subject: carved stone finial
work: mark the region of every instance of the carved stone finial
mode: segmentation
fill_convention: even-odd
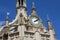
[[[11,13],[7,12],[6,20],[5,24],[7,28],[9,24],[8,23],[8,15]]]
[[[47,21],[50,21],[50,18],[48,14],[47,15]]]
[[[33,1],[32,6],[32,10],[35,10],[35,6]]]

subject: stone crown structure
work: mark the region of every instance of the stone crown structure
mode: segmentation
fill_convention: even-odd
[[[5,26],[2,27],[4,28],[0,28],[0,40],[57,40],[55,32],[49,18],[47,18],[48,29],[47,31],[43,23],[41,18],[38,17],[36,13],[36,9],[33,2],[32,11],[32,12],[30,16],[27,16],[26,10],[27,12],[26,4],[26,0],[16,0],[16,17],[10,24],[8,21],[8,16],[6,17]]]

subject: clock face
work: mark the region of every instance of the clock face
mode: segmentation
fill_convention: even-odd
[[[39,20],[40,22],[39,18],[35,17],[31,17],[30,19],[30,23],[35,26],[38,26],[39,24]]]
[[[38,18],[32,18],[31,21],[32,19],[32,23],[36,24],[40,23],[39,22]]]

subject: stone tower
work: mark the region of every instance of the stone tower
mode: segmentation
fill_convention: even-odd
[[[45,27],[41,18],[39,18],[36,12],[36,7],[34,6],[34,2],[32,6],[32,11],[31,15],[27,16],[27,9],[26,4],[26,0],[16,0],[16,15],[15,19],[11,22],[9,24],[8,20],[8,16],[6,17],[6,21],[4,22],[6,22],[5,26],[3,26],[0,30],[0,40],[57,40],[55,32],[49,18],[47,20],[48,26],[48,30],[46,30],[46,27]]]

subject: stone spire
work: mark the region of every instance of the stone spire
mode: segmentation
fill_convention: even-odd
[[[22,14],[25,18],[26,19],[27,19],[27,15],[26,10],[27,12],[26,7],[26,0],[16,0],[16,9],[17,7],[16,11],[18,17],[17,17],[19,20],[18,16],[19,17],[21,13],[22,13]]]
[[[26,0],[16,0],[16,7],[26,7]]]
[[[36,9],[33,1],[32,6],[32,14],[30,15],[36,16]]]
[[[5,25],[2,31],[3,34],[7,34],[7,36],[9,32],[10,33],[9,27],[8,18],[9,12],[7,12],[7,15],[5,21]]]
[[[55,32],[52,25],[48,16],[47,15],[48,19],[47,17],[48,28],[50,36],[50,40],[55,40],[56,39],[55,36]]]
[[[49,30],[53,30],[53,27],[50,21],[50,19],[48,15],[47,14],[47,18],[48,28]]]
[[[5,22],[5,26],[8,27],[9,23],[8,22],[8,18],[9,12],[7,12],[7,14]]]
[[[36,10],[35,7],[34,1],[32,4],[32,10]]]

